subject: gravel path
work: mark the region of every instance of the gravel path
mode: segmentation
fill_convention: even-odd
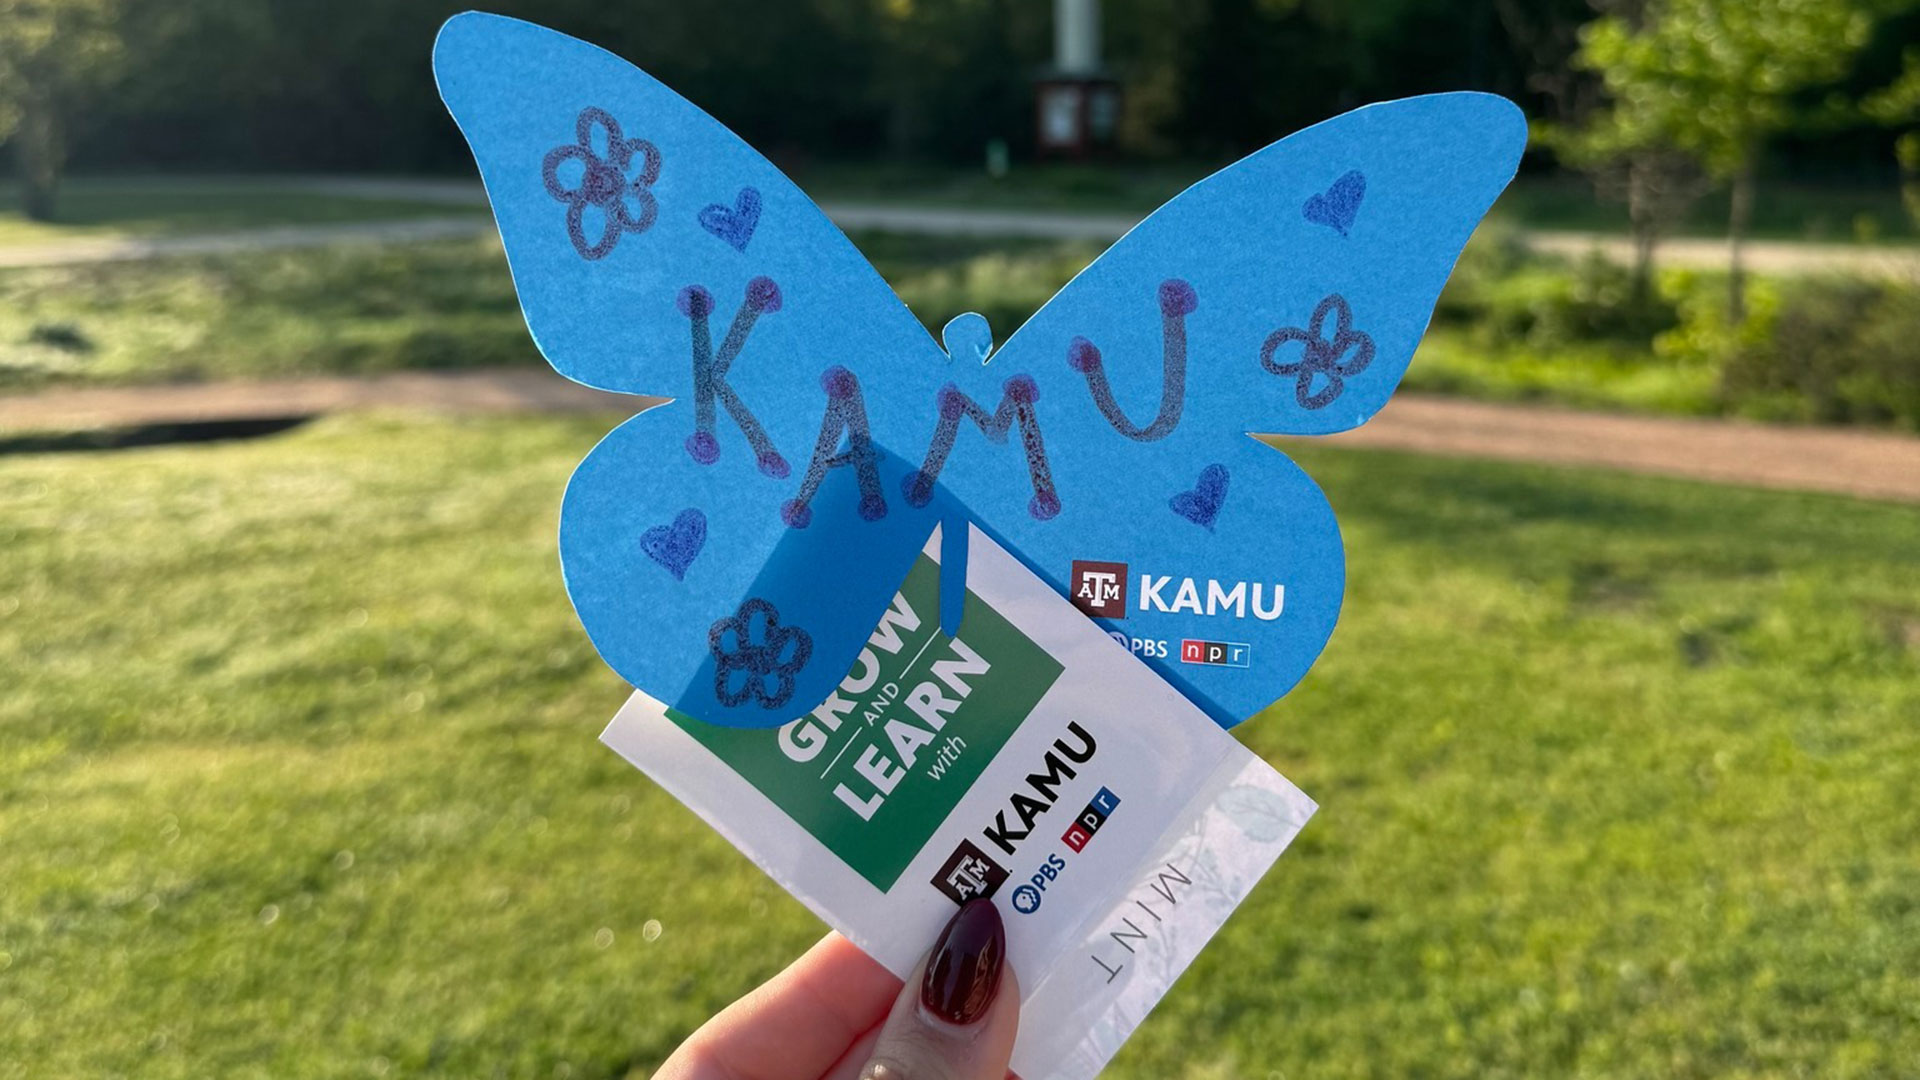
[[[0,268],[65,265],[183,255],[309,247],[342,242],[404,242],[450,236],[490,234],[492,221],[483,217],[439,217],[420,220],[269,228],[204,235],[137,240],[83,239],[0,247]],[[1106,243],[1118,238],[1139,220],[1135,214],[1084,214],[1043,211],[828,201],[821,206],[841,228],[941,235],[1016,236]],[[1842,270],[1868,274],[1920,275],[1920,248],[1754,241],[1748,245],[1749,266],[1757,272],[1781,274]],[[428,179],[341,177],[294,177],[280,182],[284,189],[339,196],[436,203],[452,207],[485,206],[485,194],[478,182]],[[1527,241],[1541,251],[1577,256],[1593,251],[1621,263],[1633,257],[1629,239],[1615,235],[1574,232],[1530,232]],[[1663,265],[1702,268],[1724,267],[1727,256],[1724,241],[1674,238],[1663,245],[1659,257]]]

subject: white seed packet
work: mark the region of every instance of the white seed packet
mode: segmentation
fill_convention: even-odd
[[[940,633],[937,603],[940,545],[936,531],[841,689],[810,715],[778,729],[728,729],[682,716],[636,692],[605,730],[602,740],[703,817],[806,906],[897,975],[909,975],[961,901],[984,894],[1000,907],[1024,1001],[1012,1068],[1025,1080],[1080,1080],[1097,1074],[1296,835],[1317,806],[979,530],[970,528],[966,608],[957,638]]]

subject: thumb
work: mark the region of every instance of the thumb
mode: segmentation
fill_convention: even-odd
[[[948,923],[922,967],[910,977],[881,1028],[860,1080],[1002,1080],[1006,1078],[1018,1022],[1020,997],[1017,982],[1006,962],[1005,936],[999,912],[988,899],[976,899],[964,904]]]

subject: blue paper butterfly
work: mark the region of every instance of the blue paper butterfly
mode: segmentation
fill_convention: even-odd
[[[601,656],[636,687],[696,718],[732,726],[774,726],[811,711],[845,678],[933,527],[946,521],[941,626],[959,624],[965,520],[978,524],[1226,726],[1239,722],[1293,687],[1330,637],[1343,596],[1345,561],[1327,500],[1298,466],[1247,433],[1325,434],[1363,424],[1397,387],[1460,248],[1516,169],[1527,127],[1512,103],[1484,94],[1443,94],[1366,107],[1295,134],[1198,183],[1129,232],[995,351],[983,317],[955,317],[938,346],[849,241],[789,180],[721,124],[611,53],[522,21],[469,13],[447,22],[434,49],[439,88],[477,157],[531,331],[545,356],[566,376],[601,389],[673,398],[614,429],[577,468],[565,496],[559,537],[568,591]]]

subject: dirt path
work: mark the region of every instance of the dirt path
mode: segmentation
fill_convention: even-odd
[[[1608,415],[1555,408],[1488,404],[1402,393],[1368,425],[1327,440],[1336,445],[1386,448],[1436,454],[1606,468],[1773,488],[1830,492],[1920,503],[1920,438],[1856,430],[1776,427],[1736,422]],[[359,409],[402,408],[460,411],[541,411],[631,413],[655,400],[592,391],[542,369],[497,369],[466,372],[405,373],[366,378],[314,378],[114,389],[69,390],[0,398],[0,440],[24,433],[195,422],[263,420]]]
[[[1436,454],[1607,468],[1769,488],[1828,492],[1920,503],[1920,437],[1852,429],[1774,426],[1738,421],[1603,414],[1553,407],[1495,404],[1402,393],[1366,426],[1329,438],[1334,444],[1386,448]]]
[[[1777,241],[1749,241],[1745,254],[1747,270],[1756,273],[1781,276],[1841,272],[1920,280],[1920,247],[1873,246]],[[1623,236],[1597,233],[1530,231],[1522,234],[1528,246],[1539,252],[1576,258],[1596,252],[1616,264],[1630,264],[1634,256],[1631,239]],[[1724,240],[1696,238],[1673,238],[1661,243],[1656,256],[1660,266],[1694,269],[1724,269],[1728,264],[1728,247]]]

